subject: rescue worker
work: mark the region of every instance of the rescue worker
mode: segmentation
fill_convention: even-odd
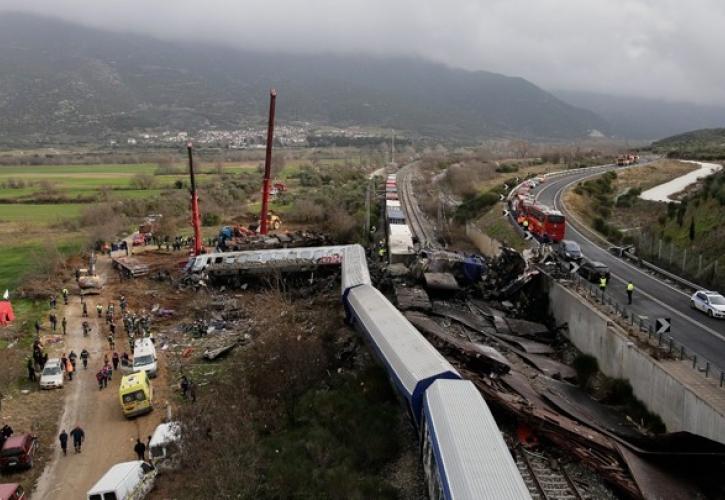
[[[62,319],[61,323],[62,327],[62,331],[63,335],[66,335],[67,331],[67,320],[65,316]]]
[[[76,453],[80,453],[82,444],[85,438],[85,434],[81,427],[77,425],[71,430],[70,434],[73,439],[73,442]]]
[[[89,352],[84,348],[81,352],[80,355],[83,365],[84,369],[87,369],[88,360],[89,356]]]
[[[102,315],[103,307],[101,304],[97,304],[96,307],[97,314],[98,318],[102,318]]]
[[[51,312],[49,316],[49,321],[51,325],[52,331],[54,332],[56,331],[57,323],[57,317],[54,312]]]
[[[627,294],[628,298],[628,304],[631,305],[632,303],[632,298],[634,290],[634,286],[631,280],[629,280],[626,289]]]
[[[83,301],[82,308],[82,317],[87,318],[88,316],[87,304],[84,302]]]
[[[35,382],[36,380],[36,376],[34,362],[33,360],[30,356],[27,361],[28,378],[29,382]]]
[[[64,428],[60,433],[59,437],[60,445],[64,456],[68,455],[67,454],[67,450],[68,436]]]
[[[599,280],[599,287],[603,294],[606,290],[607,284],[607,280],[606,276],[602,275]]]
[[[67,288],[63,288],[62,291],[62,293],[65,306],[66,305],[68,304],[68,296],[69,292]]]
[[[69,381],[73,381],[74,365],[69,358],[66,361],[66,371],[68,375],[69,379]]]
[[[529,223],[527,219],[524,219],[523,223],[523,227],[525,231],[528,231],[529,227]]]
[[[146,447],[143,442],[142,443],[138,437],[137,441],[134,447],[134,450],[137,455],[138,459],[139,460],[144,461],[145,459],[145,455]]]
[[[50,298],[50,307],[51,309],[55,309],[56,307],[56,299],[55,295],[51,295]]]

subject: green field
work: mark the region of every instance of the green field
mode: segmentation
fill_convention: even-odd
[[[66,218],[76,217],[80,215],[84,205],[82,204],[47,204],[43,205],[25,204],[6,204],[0,206],[0,223],[11,222],[30,222],[45,225],[53,223]]]

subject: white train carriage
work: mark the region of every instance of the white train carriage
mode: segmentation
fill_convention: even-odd
[[[363,284],[370,285],[372,284],[367,263],[367,259],[364,248],[358,244],[344,247],[342,255],[341,286],[343,297],[348,290]]]
[[[463,500],[515,500],[532,499],[525,484],[496,423],[479,391],[472,382],[461,380],[437,380],[426,390],[421,431],[422,458],[430,499]]]
[[[405,400],[414,422],[419,426],[425,390],[437,379],[460,379],[458,372],[410,323],[378,290],[369,285],[360,285],[348,291],[345,300],[349,322],[362,333],[385,368],[397,391]]]
[[[413,236],[409,227],[405,224],[388,224],[388,241],[389,259],[391,263],[408,263],[415,254],[415,247],[413,241]]]

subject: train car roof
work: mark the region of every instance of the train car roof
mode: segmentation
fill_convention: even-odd
[[[341,284],[342,294],[345,294],[347,290],[353,287],[364,284],[371,285],[371,280],[367,264],[366,254],[364,248],[359,244],[347,246],[343,250],[342,259]]]
[[[368,338],[375,353],[381,360],[398,390],[407,401],[414,419],[418,423],[420,418],[425,390],[438,378],[460,378],[458,372],[378,290],[368,284],[351,289],[347,297],[347,305],[355,323]]]
[[[424,416],[429,425],[434,454],[439,465],[443,470],[440,474],[445,499],[478,500],[485,499],[508,500],[531,499],[530,493],[524,482],[498,427],[482,396],[472,382],[461,380],[437,380],[427,389],[424,407]]]

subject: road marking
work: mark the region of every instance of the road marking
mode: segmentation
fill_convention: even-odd
[[[640,289],[637,294],[642,295],[677,315],[721,340],[725,342],[725,336],[694,319],[684,314],[652,295]],[[689,299],[689,295],[654,277],[645,273],[636,267],[621,259],[616,259],[621,263],[646,277],[683,295]],[[588,242],[610,257],[608,253],[588,238],[570,223],[568,226],[570,228],[584,240]],[[586,177],[586,176],[581,179],[577,179],[565,185],[555,193],[554,200],[554,208],[559,208],[558,199],[563,191],[571,185]],[[610,275],[623,283],[627,283],[628,281],[613,273]]]

